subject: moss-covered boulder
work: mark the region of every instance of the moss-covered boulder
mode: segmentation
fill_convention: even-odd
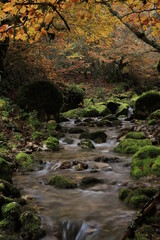
[[[158,176],[160,176],[160,147],[151,146],[147,146],[142,148],[133,156],[131,166],[131,175],[136,178],[153,175]]]
[[[19,166],[24,170],[32,170],[32,166],[33,162],[31,156],[29,154],[22,152],[20,152],[17,154],[15,159]]]
[[[69,86],[65,85],[60,87],[63,93],[64,102],[63,111],[67,111],[73,109],[78,108],[80,104],[83,104],[83,101],[85,93],[84,89],[82,87],[75,84],[71,84],[73,85],[67,85]]]
[[[116,116],[118,117],[123,115],[126,116],[127,116],[128,112],[129,105],[126,103],[121,103],[116,112]]]
[[[49,184],[55,186],[57,188],[68,189],[72,189],[77,187],[77,184],[73,181],[62,176],[58,175],[57,175],[55,176],[54,176],[50,179]]]
[[[21,207],[18,203],[14,202],[13,202],[3,205],[1,209],[2,213],[2,217],[6,219],[6,220],[13,221],[18,221],[19,219],[19,217],[21,213]]]
[[[7,181],[12,182],[12,174],[9,163],[7,161],[0,157],[0,179],[3,179]]]
[[[58,151],[59,149],[59,142],[57,138],[53,137],[48,137],[48,139],[44,141],[43,140],[43,145],[47,145],[45,146],[50,150],[54,151]]]
[[[93,132],[85,132],[81,133],[79,138],[82,139],[90,139],[97,143],[101,143],[106,142],[107,136],[105,132],[101,131],[97,131]]]
[[[111,101],[113,100],[109,101],[108,100],[107,107],[112,114],[116,113],[116,112],[118,109],[120,105],[121,104],[115,101]]]
[[[119,194],[119,199],[124,202],[127,206],[134,208],[140,208],[144,206],[149,200],[149,199],[153,197],[157,191],[157,189],[153,188],[148,188],[141,187],[133,189],[127,188],[121,188]]]
[[[44,138],[44,134],[43,133],[39,131],[36,131],[32,133],[32,138],[34,141],[38,140],[42,140]]]
[[[20,222],[22,226],[21,232],[21,236],[23,240],[36,240],[40,239],[45,236],[45,232],[41,225],[40,217],[36,216],[35,213],[34,213],[30,211],[24,211],[20,216]]]
[[[152,145],[151,141],[148,139],[133,139],[127,138],[123,140],[114,148],[114,152],[119,153],[126,154],[124,153],[129,154],[133,154],[137,152],[140,148],[148,145]]]
[[[129,139],[127,138],[134,139],[146,139],[146,137],[144,133],[145,132],[131,132],[127,133],[126,138]]]
[[[144,119],[149,115],[155,111],[159,109],[160,109],[160,92],[150,91],[143,94],[136,100],[135,105],[135,116],[140,119]]]
[[[80,146],[82,147],[80,148],[87,149],[95,149],[95,147],[91,140],[87,139],[84,139],[80,141],[81,142],[77,144]]]
[[[90,176],[86,176],[85,178],[84,176],[80,182],[80,187],[84,188],[93,186],[97,184],[103,183],[103,181],[104,180],[100,179]]]
[[[32,111],[33,110],[37,110],[40,116],[44,115],[45,114],[49,115],[52,114],[56,116],[58,115],[61,107],[63,103],[63,97],[61,93],[58,89],[53,83],[46,81],[36,81],[38,82],[33,82],[25,86],[21,89],[20,90],[17,97],[17,101],[18,105],[26,110]]]
[[[0,192],[3,193],[4,196],[11,198],[18,198],[20,197],[20,193],[18,189],[12,184],[4,180],[0,179]]]

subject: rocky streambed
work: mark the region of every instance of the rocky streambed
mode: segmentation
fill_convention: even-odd
[[[22,195],[26,197],[32,206],[38,210],[42,219],[42,223],[45,227],[47,231],[47,235],[42,239],[47,240],[96,240],[100,239],[111,240],[118,240],[127,226],[129,222],[135,214],[135,211],[129,209],[119,201],[118,195],[121,187],[132,185],[133,181],[130,177],[130,168],[131,156],[117,154],[113,152],[113,148],[117,145],[117,138],[119,134],[120,128],[116,127],[106,127],[100,128],[107,134],[107,139],[101,143],[92,142],[95,148],[90,149],[77,145],[80,141],[78,131],[70,129],[81,128],[86,129],[92,132],[99,129],[92,124],[88,125],[84,124],[85,121],[70,120],[61,124],[62,129],[65,133],[65,137],[60,139],[60,143],[61,149],[57,152],[40,152],[36,153],[43,162],[43,168],[40,170],[23,174],[18,172],[14,177],[14,182],[21,191]],[[60,189],[48,184],[50,178],[57,175],[73,180],[76,183],[77,187],[73,189]],[[100,180],[96,185],[94,181],[85,185],[81,184],[84,177],[94,178]],[[123,121],[123,127],[131,127],[131,123]]]

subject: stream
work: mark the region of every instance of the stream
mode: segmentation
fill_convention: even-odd
[[[106,127],[100,129],[105,131],[108,137],[106,143],[98,144],[94,144],[96,148],[92,150],[82,149],[77,144],[79,141],[79,134],[72,134],[66,133],[65,137],[73,138],[74,142],[73,144],[68,144],[64,142],[64,138],[59,139],[61,148],[58,152],[37,152],[38,157],[45,163],[43,169],[33,172],[23,174],[17,172],[13,179],[16,186],[20,189],[22,196],[26,196],[30,204],[38,210],[41,217],[43,226],[46,226],[47,234],[42,240],[119,240],[133,216],[135,215],[135,211],[129,209],[118,200],[119,189],[129,183],[132,184],[132,180],[130,177],[130,167],[131,157],[129,156],[114,154],[113,149],[117,143],[116,139],[119,134],[119,127]],[[103,180],[105,182],[86,189],[75,188],[77,189],[57,189],[52,186],[46,184],[52,175],[54,175],[57,174],[67,177],[73,177],[73,179],[80,179],[85,176],[93,176]],[[75,171],[73,168],[60,170],[57,166],[62,162],[67,160],[78,160],[88,164],[88,169],[81,171]],[[68,122],[61,123],[62,128],[67,132],[67,130],[76,126],[72,119]],[[103,156],[111,160],[105,165],[109,167],[105,167],[103,163],[98,163],[94,161],[94,159]],[[98,172],[91,172],[91,169],[96,165],[98,166]],[[98,128],[90,127],[89,131],[98,130]],[[123,121],[122,127],[131,123]],[[118,159],[115,161],[112,159]]]

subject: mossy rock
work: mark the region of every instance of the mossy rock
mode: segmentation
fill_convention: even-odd
[[[18,203],[14,202],[13,202],[3,205],[1,209],[3,218],[9,221],[18,221],[19,217],[21,213],[21,207]]]
[[[144,206],[150,199],[151,198],[156,194],[157,190],[156,188],[146,188],[140,187],[142,188],[129,189],[131,188],[121,188],[119,194],[119,199],[124,202],[127,206],[134,208],[140,208]]]
[[[145,132],[129,132],[126,136],[127,140],[128,138],[133,139],[146,139],[146,137],[144,133]]]
[[[48,149],[54,151],[58,151],[59,149],[59,142],[57,138],[53,137],[49,136],[51,137],[48,137],[48,139],[44,141],[43,140],[43,144],[45,144]]]
[[[19,198],[21,196],[19,190],[12,184],[2,179],[0,179],[0,190],[4,195],[5,196],[11,198]]]
[[[93,186],[97,184],[103,183],[103,181],[104,180],[100,179],[90,176],[86,176],[85,178],[84,176],[80,182],[80,187],[84,188]]]
[[[82,147],[80,148],[87,149],[95,149],[95,147],[91,140],[87,139],[84,139],[80,141],[81,142],[77,144],[80,146]]]
[[[155,125],[157,124],[157,120],[155,119],[150,119],[148,122],[149,127],[150,126]]]
[[[24,211],[20,216],[20,222],[22,226],[21,232],[21,236],[23,240],[36,240],[40,239],[45,236],[45,231],[42,227],[41,229],[41,222],[39,217],[34,213],[30,211]]]
[[[50,179],[49,184],[55,186],[57,188],[68,189],[72,189],[77,187],[77,184],[73,181],[66,178],[62,176],[57,175],[55,176],[54,176]]]
[[[127,103],[123,103],[123,105],[121,102],[121,104],[118,108],[116,112],[116,116],[118,117],[122,115],[127,116],[128,112],[129,105]]]
[[[79,138],[82,139],[90,139],[97,143],[101,143],[106,142],[107,137],[106,133],[105,133],[102,131],[97,131],[95,132],[85,132],[81,133]]]
[[[160,92],[150,91],[143,94],[136,100],[135,105],[135,116],[140,119],[144,119],[152,113],[157,110],[160,109]]]
[[[112,114],[116,113],[116,112],[118,109],[120,105],[121,104],[114,101],[108,101],[107,106],[107,107]]]
[[[138,178],[146,176],[154,175],[159,177],[160,175],[160,147],[151,146],[147,146],[142,148],[133,156],[131,166],[131,175],[136,178]]]
[[[12,182],[12,174],[9,163],[7,161],[0,157],[0,179],[6,180],[7,181]]]
[[[44,134],[43,133],[39,131],[36,131],[32,133],[32,138],[34,141],[38,140],[42,140],[44,138]]]
[[[151,141],[148,139],[132,139],[128,138],[123,140],[114,148],[114,152],[119,153],[126,154],[124,153],[128,154],[132,154],[136,153],[139,149],[145,146],[152,145]]]
[[[39,115],[43,115],[44,113],[48,115],[52,114],[56,116],[59,114],[60,109],[62,106],[63,102],[63,98],[62,94],[54,84],[50,82],[46,81],[36,81],[38,82],[33,82],[25,86],[21,89],[20,90],[17,97],[17,101],[18,105],[28,111],[30,111],[34,110],[38,111]]]
[[[150,119],[152,119],[159,120],[160,118],[160,109],[159,109],[155,111],[150,115]]]
[[[69,86],[65,85],[62,87],[61,88],[61,89],[63,93],[64,102],[63,111],[67,111],[73,109],[78,108],[81,103],[82,105],[85,93],[81,86],[75,85],[77,84],[73,84]]]
[[[16,223],[12,220],[3,219],[1,220],[0,221],[0,232],[4,232],[9,233],[15,232],[16,229],[17,231],[16,227]],[[3,238],[3,240],[7,239],[8,238]],[[0,238],[1,240],[1,236]]]
[[[15,159],[16,161],[23,170],[32,170],[32,166],[33,162],[31,156],[29,154],[22,152],[21,152],[17,154]]]
[[[81,128],[79,127],[74,127],[72,128],[71,128],[67,131],[71,134],[79,134],[85,131]]]

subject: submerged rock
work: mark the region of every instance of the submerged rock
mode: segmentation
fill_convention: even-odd
[[[94,186],[96,184],[103,183],[103,180],[101,179],[96,178],[91,176],[87,176],[83,178],[82,179],[80,182],[80,187],[85,187],[83,188]]]

